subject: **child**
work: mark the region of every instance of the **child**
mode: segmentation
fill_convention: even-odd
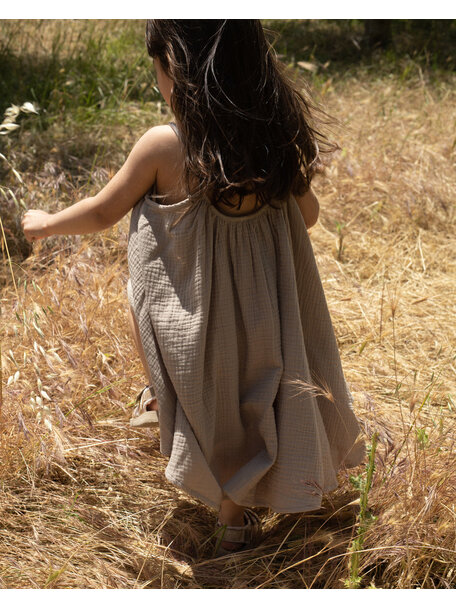
[[[166,479],[218,510],[217,528],[225,534],[217,552],[221,554],[247,548],[258,531],[258,516],[249,507],[267,507],[277,512],[302,512],[319,508],[323,493],[336,488],[338,467],[360,464],[364,450],[355,443],[359,430],[343,375],[335,337],[306,227],[316,224],[320,207],[310,185],[322,153],[332,146],[314,127],[312,107],[287,76],[267,43],[259,20],[148,20],[146,34],[148,51],[153,59],[161,93],[174,112],[176,123],[152,128],[135,145],[124,166],[100,193],[53,215],[31,209],[24,215],[23,226],[27,239],[34,240],[54,234],[82,234],[108,229],[133,208],[128,246],[130,322],[150,385],[141,394],[131,423],[136,426],[153,425],[159,419],[161,452],[169,457]]]

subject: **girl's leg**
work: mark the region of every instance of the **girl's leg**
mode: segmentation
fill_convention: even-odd
[[[221,523],[231,526],[240,526],[244,525],[244,512],[245,508],[235,503],[229,499],[223,499],[221,503],[219,514],[219,519]]]
[[[147,362],[140,338],[139,329],[134,313],[131,306],[129,306],[128,313],[130,328],[132,333],[136,348],[140,357],[149,385],[152,384],[149,367]],[[158,400],[154,399],[153,403],[147,407],[147,409],[156,410],[158,409],[157,401]]]

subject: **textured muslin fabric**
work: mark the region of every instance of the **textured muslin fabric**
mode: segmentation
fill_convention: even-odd
[[[165,473],[167,480],[216,509],[224,497],[246,507],[267,507],[277,512],[303,512],[321,507],[322,494],[337,487],[336,473],[341,466],[355,466],[362,461],[364,454],[357,439],[359,428],[341,366],[336,340],[310,240],[295,197],[243,216],[227,215],[204,199],[190,203],[186,200],[171,205],[161,204],[149,194],[134,207],[131,218],[128,253],[130,275],[129,298],[136,316],[159,407],[161,452],[170,458]]]

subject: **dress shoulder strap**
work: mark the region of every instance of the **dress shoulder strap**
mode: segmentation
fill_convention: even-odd
[[[171,127],[178,137],[180,137],[179,129],[178,128],[176,124],[176,123],[171,121],[171,122],[168,123]]]

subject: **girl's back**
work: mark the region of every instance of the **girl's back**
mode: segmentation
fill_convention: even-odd
[[[160,128],[163,132],[162,138],[164,143],[161,157],[161,161],[157,171],[154,187],[155,194],[161,204],[174,204],[187,198],[189,194],[184,185],[184,151],[178,135],[178,129],[173,122],[172,125],[168,125]],[[246,196],[243,200],[239,209],[232,209],[233,204],[237,206],[239,203],[239,196],[232,196],[229,200],[230,206],[220,200],[220,206],[226,212],[235,215],[243,215],[252,212],[258,205],[256,195],[252,194]]]
[[[161,204],[174,204],[187,198],[189,194],[184,184],[184,176],[185,166],[184,161],[185,155],[175,122],[158,128],[161,132],[162,150],[154,184],[154,193]],[[250,194],[243,197],[241,204],[239,195],[235,195],[228,199],[228,204],[222,200],[218,202],[220,210],[229,215],[248,215],[260,207],[257,195]],[[319,212],[319,206],[318,201],[311,188],[302,195],[295,194],[295,198],[308,229],[316,223]]]

